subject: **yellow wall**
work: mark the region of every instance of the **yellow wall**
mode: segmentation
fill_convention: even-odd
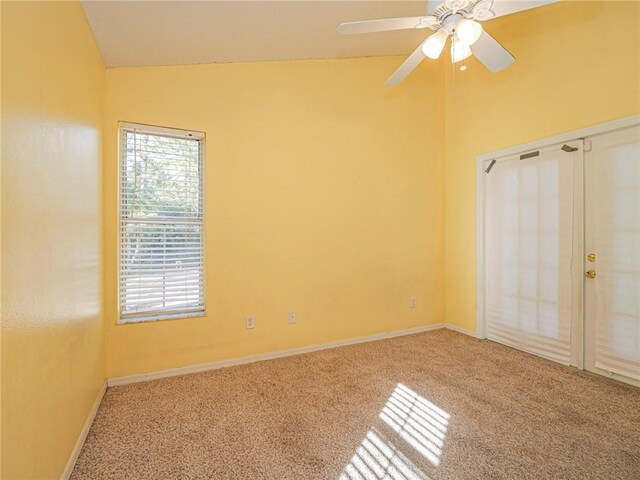
[[[105,310],[108,377],[188,365],[441,322],[443,318],[443,110],[443,78],[439,63],[424,66],[402,86],[391,90],[382,85],[403,57],[115,69],[107,69],[106,138],[104,181],[105,254]],[[117,326],[117,121],[126,121],[206,131],[206,317]],[[255,330],[245,330],[244,316],[255,315]],[[288,325],[287,311],[298,311],[298,325]],[[418,309],[409,309],[411,295],[418,296]]]
[[[2,277],[1,273],[2,265],[2,256],[1,252],[2,244],[2,180],[1,171],[2,173],[2,163],[0,160],[0,478],[2,471],[2,450],[1,446],[2,416],[1,412],[2,400],[2,384],[1,380],[2,376],[1,374],[2,368],[2,330],[1,326],[2,324]],[[2,47],[2,8],[0,8],[0,52]],[[2,143],[2,115],[0,114],[0,159],[1,161]],[[0,112],[1,112],[2,75],[0,73]],[[0,54],[0,72],[1,72],[2,55]]]
[[[468,329],[475,329],[476,285],[476,157],[482,154],[640,112],[640,2],[584,2],[562,2],[488,22],[484,27],[518,59],[511,68],[493,75],[473,59],[468,60],[469,70],[452,75],[451,69],[447,68],[446,92],[445,233],[446,321]]]
[[[101,138],[104,108],[104,66],[79,2],[34,3],[2,2],[2,335],[2,478],[59,478],[95,399],[104,380],[103,334],[101,304]]]

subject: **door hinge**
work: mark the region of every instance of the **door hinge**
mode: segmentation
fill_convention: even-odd
[[[592,145],[591,141],[584,141],[583,146],[583,150],[584,152],[588,152],[591,151],[592,147]]]

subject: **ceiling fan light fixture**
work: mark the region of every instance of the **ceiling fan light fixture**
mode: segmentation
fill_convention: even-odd
[[[472,54],[470,46],[458,41],[453,41],[451,47],[451,55],[452,63],[456,63],[463,60],[467,58]]]
[[[466,44],[464,45],[470,46],[477,42],[483,31],[482,25],[474,20],[467,19],[463,19],[456,25],[455,32],[456,37],[459,43]]]
[[[448,37],[448,33],[442,29],[441,29],[427,38],[425,42],[422,45],[422,50],[425,55],[430,58],[435,60],[440,56],[444,48],[446,41]]]

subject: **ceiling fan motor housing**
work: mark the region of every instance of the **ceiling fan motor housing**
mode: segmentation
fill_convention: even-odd
[[[490,18],[494,15],[491,9],[494,0],[482,0],[478,1],[470,0],[446,0],[435,7],[430,15],[438,19],[440,25],[444,25],[452,15],[459,14],[466,18],[470,18],[482,21]]]
[[[441,21],[441,28],[445,29],[451,35],[455,30],[456,25],[466,16],[460,13],[452,13],[447,16]]]

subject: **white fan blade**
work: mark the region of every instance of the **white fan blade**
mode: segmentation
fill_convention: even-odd
[[[471,51],[478,59],[482,63],[491,71],[495,73],[509,67],[516,59],[501,45],[490,35],[485,30],[476,43],[471,46]]]
[[[385,84],[387,86],[394,86],[402,82],[422,61],[426,57],[422,50],[422,44],[420,44],[416,50],[410,55],[388,79]]]
[[[425,28],[438,22],[435,17],[423,16],[417,16],[415,17],[406,17],[372,20],[348,22],[342,23],[338,28],[338,33],[343,34],[357,34],[384,31],[419,28]]]
[[[491,18],[495,18],[534,8],[557,2],[560,0],[494,0],[491,10],[494,14]]]

